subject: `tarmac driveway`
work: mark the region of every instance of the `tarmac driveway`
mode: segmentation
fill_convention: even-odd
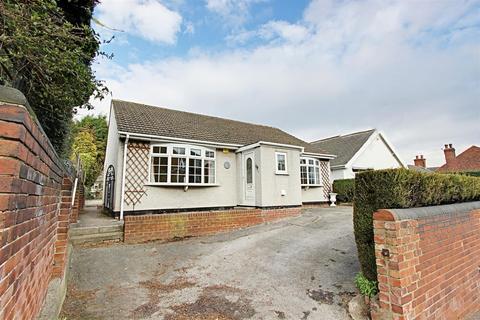
[[[359,268],[352,230],[352,209],[347,207],[308,209],[299,217],[219,235],[166,243],[157,242],[139,245],[117,245],[93,248],[75,248],[68,292],[62,315],[68,319],[149,319],[181,320],[192,319],[349,319],[345,305],[355,292],[353,279]]]

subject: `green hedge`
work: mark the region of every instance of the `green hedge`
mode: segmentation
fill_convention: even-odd
[[[355,183],[355,179],[342,179],[340,180],[335,180],[333,183],[333,192],[337,193],[337,200],[340,202],[349,202],[349,203],[353,202],[354,197]]]
[[[390,170],[370,171],[357,174],[355,180],[354,223],[354,233],[362,272],[370,281],[377,281],[373,234],[373,213],[379,209],[408,208],[480,200],[480,178],[453,174],[436,174],[422,173],[404,169],[388,169]]]

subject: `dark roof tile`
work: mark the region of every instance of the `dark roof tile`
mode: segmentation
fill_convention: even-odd
[[[324,154],[328,153],[321,148],[314,146],[287,133],[277,128],[215,117],[158,107],[120,100],[112,100],[112,104],[114,111],[119,131],[157,136],[166,136],[176,138],[206,141],[219,143],[244,145],[248,145],[261,141],[305,147],[305,152]]]
[[[376,130],[372,129],[366,131],[358,132],[345,135],[337,136],[332,137],[312,142],[311,144],[320,148],[331,154],[337,155],[337,157],[331,161],[331,165],[334,166],[346,165],[365,143]]]

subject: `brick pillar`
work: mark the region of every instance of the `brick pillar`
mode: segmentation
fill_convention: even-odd
[[[52,273],[52,277],[62,277],[65,270],[67,252],[68,234],[70,217],[72,213],[72,208],[71,204],[72,198],[73,183],[69,177],[64,177],[62,185],[61,196],[60,208],[57,220],[57,238],[55,242],[54,263],[54,267]]]
[[[371,314],[373,320],[388,320],[413,319],[414,311],[414,307],[412,303],[413,297],[413,293],[417,287],[418,275],[415,268],[419,265],[420,243],[420,237],[417,231],[418,220],[414,220],[394,221],[393,215],[387,210],[382,210],[374,213],[374,228],[375,250],[378,277],[379,295],[378,305],[373,305]]]

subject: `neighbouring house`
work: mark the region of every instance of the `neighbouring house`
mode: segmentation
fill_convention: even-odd
[[[454,147],[450,144],[445,144],[444,147],[445,164],[440,167],[435,171],[440,172],[480,172],[480,147],[473,145],[457,156]]]
[[[331,174],[332,180],[347,179],[354,178],[356,173],[362,171],[406,167],[405,165],[391,144],[382,133],[375,129],[336,136],[311,142],[311,144],[324,150],[328,153],[338,155],[331,162]]]
[[[102,197],[103,191],[103,180],[104,174],[102,173],[100,174],[99,174],[90,189],[90,195],[95,199],[99,199]]]
[[[232,208],[238,206],[269,208],[300,206],[304,203],[327,202],[331,190],[330,175],[330,161],[335,157],[321,148],[301,140],[277,128],[118,100],[112,100],[111,107],[105,165],[104,206],[117,215],[124,215]]]
[[[425,159],[423,155],[417,155],[414,160],[414,165],[408,165],[408,169],[419,172],[426,173],[431,173],[435,170],[432,170],[426,166],[426,157]]]

